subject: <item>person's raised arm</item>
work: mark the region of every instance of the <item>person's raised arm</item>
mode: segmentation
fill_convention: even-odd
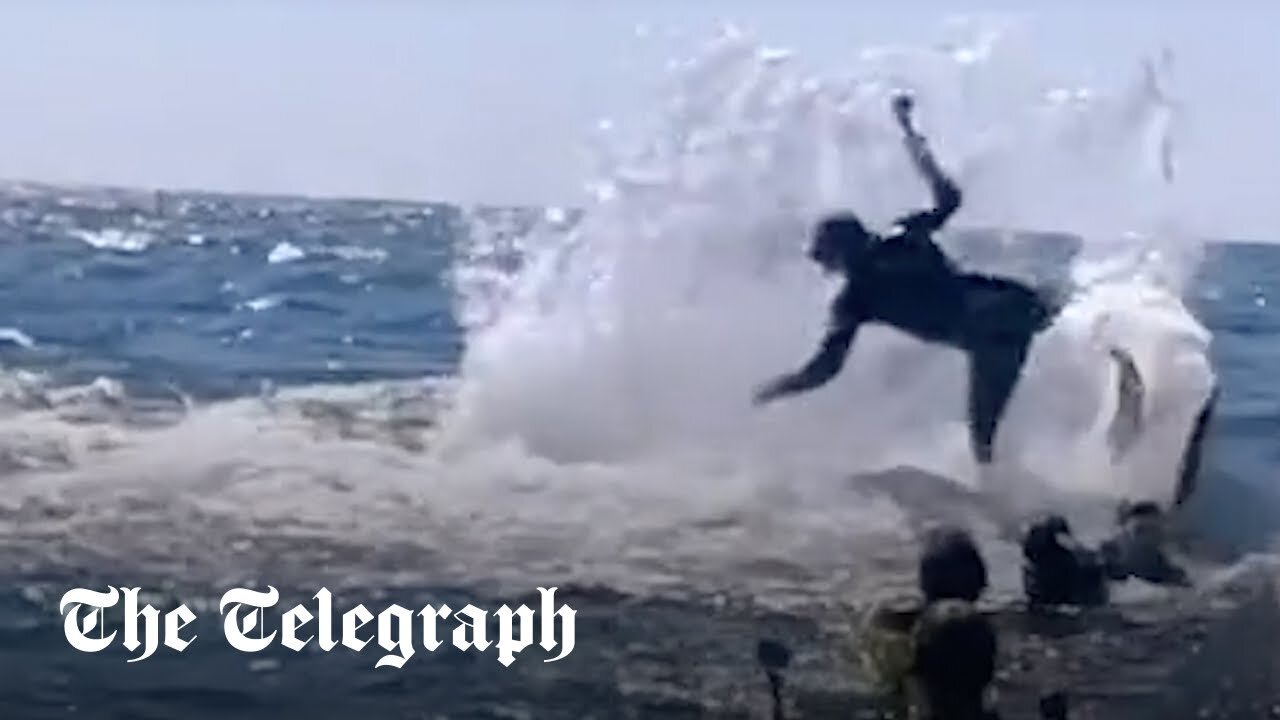
[[[931,232],[941,228],[960,206],[962,197],[958,186],[942,171],[928,146],[925,138],[915,128],[912,121],[913,100],[909,94],[898,94],[893,101],[893,110],[898,123],[904,134],[904,143],[914,165],[930,187],[934,202],[934,208],[913,214],[907,221],[917,228]]]

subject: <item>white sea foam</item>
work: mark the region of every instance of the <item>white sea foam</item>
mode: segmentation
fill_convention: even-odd
[[[731,29],[678,68],[646,142],[637,147],[610,147],[609,172],[593,181],[597,200],[567,233],[548,226],[514,239],[502,233],[476,233],[458,278],[464,317],[472,323],[449,440],[467,448],[515,436],[533,453],[553,461],[622,463],[687,454],[718,457],[802,484],[816,467],[838,475],[909,463],[970,483],[975,479],[963,428],[964,365],[959,353],[920,344],[876,327],[862,332],[843,376],[822,391],[766,411],[753,411],[747,402],[755,383],[801,363],[817,344],[831,288],[802,256],[807,229],[825,211],[850,206],[876,226],[926,201],[923,183],[913,174],[888,111],[888,98],[899,88],[916,92],[923,126],[967,193],[957,225],[1061,230],[1077,234],[1084,244],[1070,271],[1080,289],[1061,320],[1040,338],[1001,439],[1003,457],[1065,489],[1170,499],[1182,444],[1213,380],[1205,355],[1209,336],[1179,300],[1183,285],[1198,259],[1198,244],[1178,234],[1178,220],[1163,203],[1162,155],[1170,149],[1168,104],[1142,72],[1130,87],[1060,90],[1061,82],[1034,75],[1033,46],[980,32],[975,40],[932,48],[868,52],[840,78],[808,74],[791,58]],[[1151,426],[1142,462],[1110,468],[1099,432],[1114,384],[1107,343],[1120,345],[1137,358],[1150,392]],[[679,483],[711,482],[691,473]],[[524,260],[509,271],[511,253]]]

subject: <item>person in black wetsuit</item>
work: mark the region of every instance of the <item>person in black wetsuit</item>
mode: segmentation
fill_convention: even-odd
[[[1022,544],[1023,558],[1023,586],[1028,605],[1035,608],[1059,606],[1098,606],[1108,602],[1107,565],[1099,553],[1083,546],[1076,540],[1065,517],[1055,513],[1044,516],[1031,525],[1024,536]]]
[[[969,358],[968,416],[972,451],[981,464],[991,463],[997,427],[1019,377],[1033,337],[1048,326],[1057,311],[1045,297],[1029,287],[1009,279],[961,272],[932,239],[961,205],[961,192],[952,180],[942,172],[922,136],[912,124],[913,99],[905,93],[894,98],[893,109],[911,159],[931,189],[935,207],[911,213],[897,221],[894,233],[882,238],[868,231],[854,214],[842,213],[822,220],[815,232],[808,256],[826,271],[844,274],[846,284],[832,305],[830,327],[817,352],[804,367],[765,384],[754,396],[757,405],[818,388],[838,375],[861,324],[883,323],[924,341],[964,350]]]

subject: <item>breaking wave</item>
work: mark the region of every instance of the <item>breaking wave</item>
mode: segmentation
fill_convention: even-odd
[[[840,76],[807,72],[799,60],[731,27],[687,61],[672,65],[670,88],[640,145],[602,139],[604,173],[592,183],[593,200],[572,223],[560,212],[524,232],[485,224],[469,236],[455,280],[469,332],[456,406],[445,427],[449,447],[477,449],[497,439],[516,439],[532,454],[561,463],[624,463],[656,458],[699,458],[798,483],[818,472],[842,477],[902,465],[926,469],[972,486],[976,481],[962,424],[965,375],[960,355],[876,328],[861,333],[843,376],[820,392],[761,412],[749,407],[750,391],[760,380],[802,363],[819,339],[831,287],[803,257],[807,229],[825,211],[850,207],[877,226],[926,201],[925,188],[910,167],[887,109],[891,93],[904,88],[916,93],[925,132],[967,193],[955,225],[996,230],[947,233],[942,243],[968,264],[1041,284],[1054,275],[1072,299],[1058,322],[1038,339],[999,442],[1013,464],[1063,490],[1169,500],[1186,435],[1214,380],[1206,356],[1210,336],[1181,303],[1181,294],[1200,254],[1164,201],[1172,160],[1171,112],[1160,68],[1147,64],[1128,87],[1075,89],[1035,75],[1034,52],[1018,37],[978,31],[976,39],[924,48],[868,49]],[[1123,467],[1113,467],[1105,451],[1105,430],[1116,381],[1107,348],[1118,345],[1134,356],[1148,388],[1148,431]],[[1037,256],[1044,239],[1000,228],[1032,228],[1069,233],[1077,243],[1064,268]],[[710,482],[691,467],[681,484]]]

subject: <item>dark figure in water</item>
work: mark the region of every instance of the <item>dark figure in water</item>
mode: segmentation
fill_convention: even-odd
[[[994,678],[997,647],[996,633],[990,622],[974,605],[988,586],[987,567],[970,533],[955,527],[942,527],[933,530],[926,536],[919,564],[919,585],[925,604],[912,629],[914,653],[910,669],[916,680],[916,700],[922,716],[931,720],[990,720],[998,717],[987,705],[987,689]]]
[[[987,566],[972,536],[961,528],[947,526],[932,530],[925,538],[918,566],[919,598],[896,598],[878,604],[872,611],[858,645],[866,668],[884,695],[890,714],[896,717],[977,720],[993,717],[986,708],[986,690],[995,674],[996,640],[993,626],[974,605],[988,586]]]
[[[1115,581],[1137,578],[1153,584],[1168,585],[1189,585],[1190,581],[1186,571],[1172,562],[1166,551],[1166,531],[1164,514],[1157,504],[1149,502],[1140,502],[1135,504],[1123,503],[1119,509],[1117,519],[1119,531],[1100,546],[1100,553],[1105,564],[1108,579]]]
[[[1108,598],[1106,566],[1099,555],[1077,543],[1066,519],[1053,513],[1032,524],[1024,536],[1022,548],[1024,557],[1023,575],[1024,591],[1030,606],[1092,606],[1104,604]]]
[[[931,189],[935,207],[901,217],[893,234],[882,238],[868,231],[854,214],[832,215],[819,224],[809,251],[810,258],[828,272],[843,273],[846,284],[831,308],[830,327],[818,351],[803,368],[768,383],[756,393],[756,404],[818,388],[838,375],[861,324],[883,323],[924,341],[964,350],[970,358],[968,414],[972,449],[979,463],[991,463],[997,427],[1019,377],[1033,336],[1048,326],[1057,312],[1048,300],[1029,287],[1008,279],[961,272],[934,242],[933,236],[959,208],[962,195],[953,181],[942,172],[923,138],[912,125],[912,98],[902,94],[894,100],[893,109],[911,159]]]
[[[934,529],[926,536],[918,567],[918,583],[925,602],[930,603],[945,600],[960,600],[968,602],[976,602],[988,586],[988,574],[985,562],[971,535],[963,529],[947,526]]]
[[[1117,520],[1120,530],[1095,551],[1085,547],[1076,541],[1066,520],[1061,515],[1048,515],[1031,526],[1023,538],[1024,569],[1024,588],[1028,603],[1034,606],[1064,605],[1085,606],[1104,604],[1108,597],[1108,580],[1117,582],[1136,577],[1154,585],[1187,586],[1191,580],[1182,568],[1173,563],[1166,551],[1165,515],[1156,503],[1140,502],[1135,504],[1123,503],[1119,510]]]
[[[995,678],[998,644],[995,626],[975,605],[989,584],[986,564],[972,536],[960,527],[946,526],[934,529],[925,537],[918,567],[920,598],[893,598],[873,607],[858,641],[865,668],[885,696],[889,717],[915,717],[924,720],[999,720],[999,715],[988,703],[989,688]],[[1048,720],[1066,720],[1066,694],[1057,692],[1041,699],[1040,716]]]
[[[995,630],[991,622],[970,603],[962,600],[946,600],[928,605],[918,620],[914,635],[913,671],[919,680],[919,716],[928,720],[999,720],[999,716],[987,703],[988,689],[995,677],[998,644]]]

